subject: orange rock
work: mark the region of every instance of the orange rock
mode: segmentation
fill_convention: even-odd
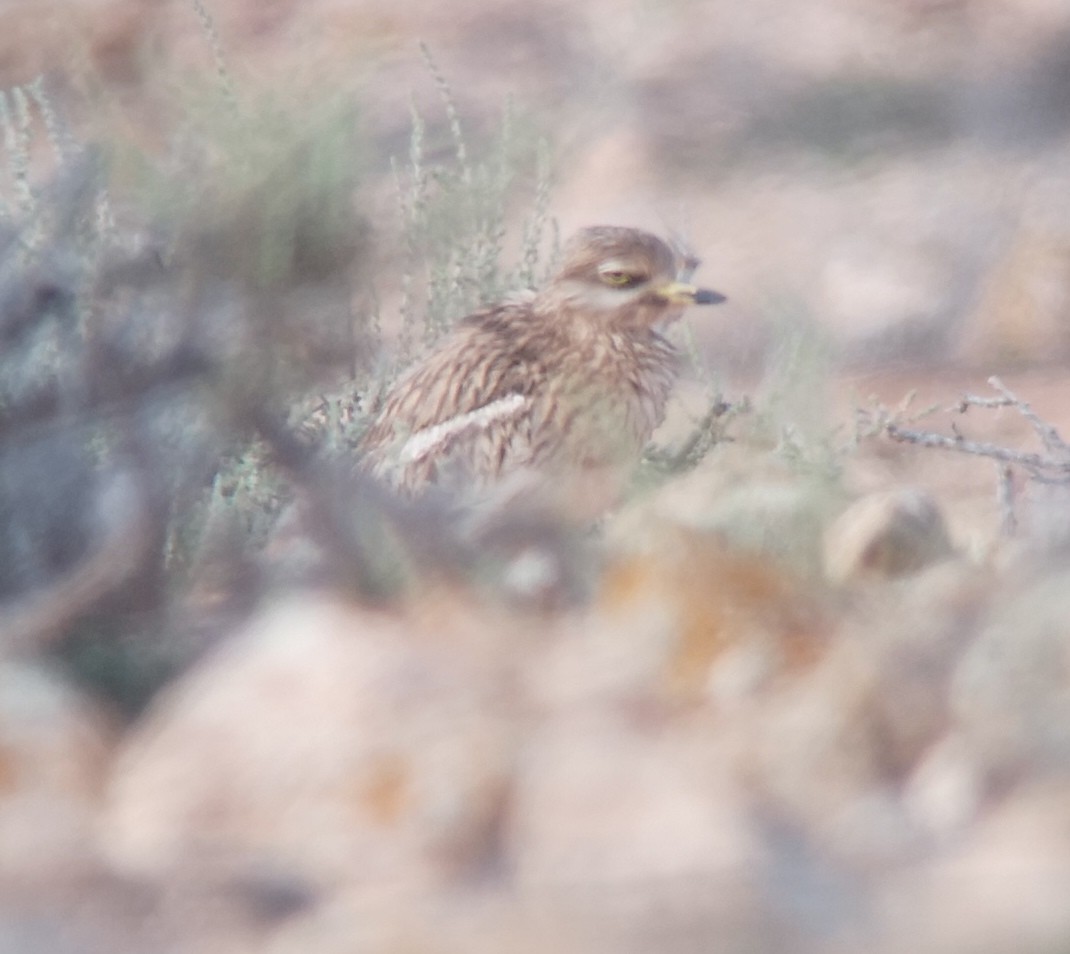
[[[807,666],[819,656],[825,641],[819,602],[811,588],[770,558],[726,545],[717,534],[675,527],[659,537],[653,551],[624,555],[614,560],[607,569],[599,600],[599,613],[622,628],[653,614],[658,617],[668,643],[661,672],[662,686],[672,699],[696,699],[717,686],[715,668],[730,660],[733,684],[741,676],[748,685]],[[728,692],[744,687],[719,686]]]

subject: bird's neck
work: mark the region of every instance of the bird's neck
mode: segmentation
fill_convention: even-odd
[[[598,312],[553,301],[544,304],[536,300],[533,309],[536,320],[545,327],[553,327],[565,337],[578,342],[592,341],[597,339],[623,336],[639,343],[659,336],[656,329],[667,323],[664,315],[650,315],[644,310],[637,310],[625,314],[618,312]]]

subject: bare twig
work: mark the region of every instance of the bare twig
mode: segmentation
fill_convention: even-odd
[[[647,448],[645,458],[667,473],[675,473],[695,466],[714,445],[726,439],[725,432],[732,419],[751,410],[749,400],[745,398],[736,402],[725,401],[719,394],[713,396],[705,413],[688,436],[678,448],[670,451],[652,446]]]
[[[1001,535],[1006,538],[1016,536],[1018,524],[1015,508],[1015,489],[1013,479],[1013,468],[1007,464],[997,464],[997,502],[1001,516]]]
[[[976,407],[984,409],[995,409],[1012,406],[1014,402],[1004,397],[982,397],[975,395],[967,394],[962,397],[959,403],[954,409],[957,413],[964,414],[972,407]]]
[[[934,447],[988,458],[1010,464],[1016,464],[1040,476],[1063,476],[1070,480],[1070,461],[1059,461],[1040,454],[1019,451],[988,442],[968,440],[958,433],[953,436],[902,428],[892,420],[885,424],[886,435],[895,441],[929,447]]]
[[[873,433],[883,433],[895,441],[949,450],[993,459],[1003,467],[1016,465],[1028,470],[1033,480],[1061,483],[1070,481],[1070,447],[1051,424],[1045,421],[1026,403],[1005,386],[999,378],[991,377],[988,383],[1000,394],[994,398],[965,394],[955,406],[943,409],[947,413],[965,414],[970,408],[996,409],[1006,407],[1013,408],[1028,422],[1044,447],[1044,453],[1026,452],[988,442],[970,440],[963,435],[955,421],[950,424],[951,436],[902,426],[904,420],[914,423],[919,416],[906,417],[909,397],[892,412],[879,406],[867,416]]]
[[[1050,453],[1066,459],[1070,459],[1070,446],[1062,438],[1053,426],[1039,417],[1028,404],[1017,397],[1004,385],[998,377],[993,376],[988,379],[988,383],[996,390],[1000,392],[1009,406],[1013,406],[1032,427],[1045,448]]]
[[[451,88],[444,74],[433,57],[429,46],[421,40],[419,47],[422,58],[436,86],[442,101],[454,146],[457,166],[463,181],[467,184],[472,182],[473,170],[469,162],[467,145],[460,118],[459,110]]]
[[[239,113],[238,102],[231,75],[223,49],[223,45],[214,18],[203,0],[191,0],[192,7],[209,42],[218,81],[228,107],[235,116]]]
[[[997,377],[990,377],[988,383],[998,394],[993,397],[966,394],[953,406],[942,409],[947,413],[963,415],[971,408],[991,409],[1012,408],[1028,423],[1043,445],[1043,452],[1030,452],[965,437],[954,420],[950,424],[951,435],[916,429],[903,425],[918,420],[905,415],[910,401],[902,402],[894,412],[877,404],[873,409],[859,412],[857,429],[860,436],[884,435],[895,441],[988,458],[996,463],[997,477],[996,498],[1001,517],[1001,536],[1012,537],[1018,532],[1017,499],[1014,481],[1014,467],[1021,467],[1035,483],[1067,486],[1070,482],[1070,447],[1053,426],[1042,418]]]
[[[405,555],[389,518],[390,500],[377,484],[359,473],[350,473],[341,487],[337,468],[324,467],[309,448],[260,402],[241,398],[232,394],[227,397],[231,404],[231,412],[252,424],[270,449],[272,460],[303,493],[305,520],[313,537],[331,557],[332,566],[364,600],[374,605],[386,605],[402,591],[407,582]]]

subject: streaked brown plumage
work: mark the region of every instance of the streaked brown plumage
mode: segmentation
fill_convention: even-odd
[[[724,296],[675,281],[680,265],[670,246],[651,234],[627,227],[595,227],[582,230],[564,248],[562,266],[550,282],[529,301],[498,304],[467,317],[426,357],[406,373],[387,395],[379,415],[361,443],[366,467],[400,491],[415,494],[434,482],[462,488],[485,488],[522,472],[556,480],[581,475],[600,481],[633,466],[662,417],[677,373],[678,353],[658,329],[681,314],[685,305],[716,303]]]

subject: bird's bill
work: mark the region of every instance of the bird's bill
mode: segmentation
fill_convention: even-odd
[[[726,301],[726,296],[711,290],[698,288],[692,285],[681,282],[671,282],[656,289],[658,297],[670,304],[677,305],[704,304],[715,304]]]

